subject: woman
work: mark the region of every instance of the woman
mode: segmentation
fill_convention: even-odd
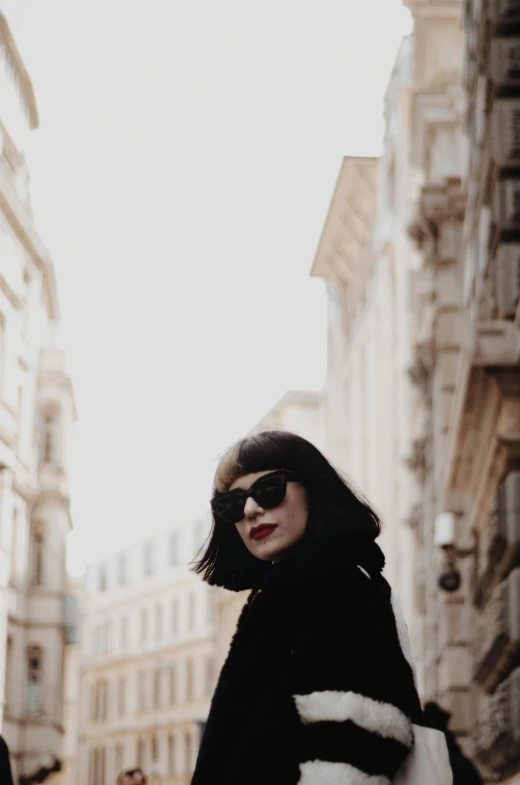
[[[385,558],[375,541],[381,526],[375,511],[351,489],[311,443],[289,432],[269,431],[240,440],[223,455],[216,470],[212,503],[213,527],[205,552],[194,567],[208,583],[236,591],[251,589],[217,685],[191,785],[388,785],[413,746],[412,722],[420,722],[421,709],[407,652],[402,650],[394,614],[390,587],[381,574]]]
[[[10,761],[9,750],[7,744],[2,736],[0,736],[0,783],[3,785],[13,785]]]

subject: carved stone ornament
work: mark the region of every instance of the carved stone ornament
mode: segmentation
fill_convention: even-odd
[[[486,766],[497,774],[497,780],[517,769],[520,751],[520,668],[517,668],[505,681],[500,684],[494,694],[480,699],[474,729],[474,735],[477,757],[478,761]]]
[[[411,453],[405,462],[409,469],[417,475],[419,480],[422,482],[426,476],[427,464],[426,450],[427,444],[427,437],[421,437],[413,441]]]
[[[437,235],[438,233],[436,224],[433,220],[421,218],[415,221],[408,226],[408,234],[418,250],[423,253],[426,262],[428,263],[434,260],[436,252]]]
[[[475,680],[490,694],[510,672],[520,664],[520,568],[516,568],[494,591],[478,618],[474,650],[474,655],[477,661],[475,672]]]
[[[433,355],[433,347],[430,341],[425,343],[416,344],[414,348],[414,358],[412,363],[408,369],[408,375],[413,385],[419,389],[427,402],[431,399],[431,382],[434,362]]]

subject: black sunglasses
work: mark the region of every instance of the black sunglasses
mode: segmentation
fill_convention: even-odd
[[[211,506],[214,513],[230,523],[237,523],[244,518],[245,506],[248,497],[252,497],[259,506],[265,509],[272,509],[281,504],[286,495],[287,481],[298,481],[302,479],[298,473],[290,470],[276,470],[259,478],[246,490],[238,488],[228,492],[220,494],[212,499]]]

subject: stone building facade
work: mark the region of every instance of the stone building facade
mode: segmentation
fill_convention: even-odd
[[[194,767],[201,734],[216,681],[215,650],[216,607],[215,592],[187,568],[208,534],[209,522],[204,517],[180,525],[92,564],[88,567],[81,599],[81,681],[79,707],[79,751],[77,780],[69,785],[113,785],[120,770],[140,766],[155,785],[188,785]]]
[[[450,726],[487,779],[520,782],[520,244],[517,191],[520,180],[520,156],[517,130],[520,102],[520,8],[515,1],[407,0],[414,19],[414,33],[403,41],[385,100],[386,132],[381,159],[345,159],[312,272],[326,278],[329,295],[329,369],[325,401],[328,445],[382,513],[388,532],[383,544],[388,560],[387,575],[401,596],[412,636],[422,698],[438,700],[451,714]]]
[[[69,440],[76,415],[73,393],[63,352],[54,346],[54,335],[60,316],[53,265],[33,225],[28,184],[28,172],[23,153],[27,132],[37,127],[38,119],[32,86],[4,15],[0,12],[0,729],[10,748],[15,778],[28,776],[41,769],[51,769],[61,757],[63,729],[63,668],[65,641],[63,607],[66,584],[65,560],[67,535],[71,527],[69,491]]]

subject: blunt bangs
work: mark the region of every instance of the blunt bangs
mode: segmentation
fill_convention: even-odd
[[[360,493],[348,483],[311,442],[291,432],[279,430],[250,435],[232,444],[220,458],[214,477],[213,497],[226,492],[238,478],[251,473],[280,469],[288,469],[298,472],[306,489],[309,506],[309,518],[304,540],[335,536],[345,537],[362,534],[374,540],[379,535],[381,528],[379,517]],[[207,583],[237,591],[259,587],[266,570],[271,565],[252,556],[242,541],[236,527],[213,514],[213,526],[204,552],[192,567]]]

